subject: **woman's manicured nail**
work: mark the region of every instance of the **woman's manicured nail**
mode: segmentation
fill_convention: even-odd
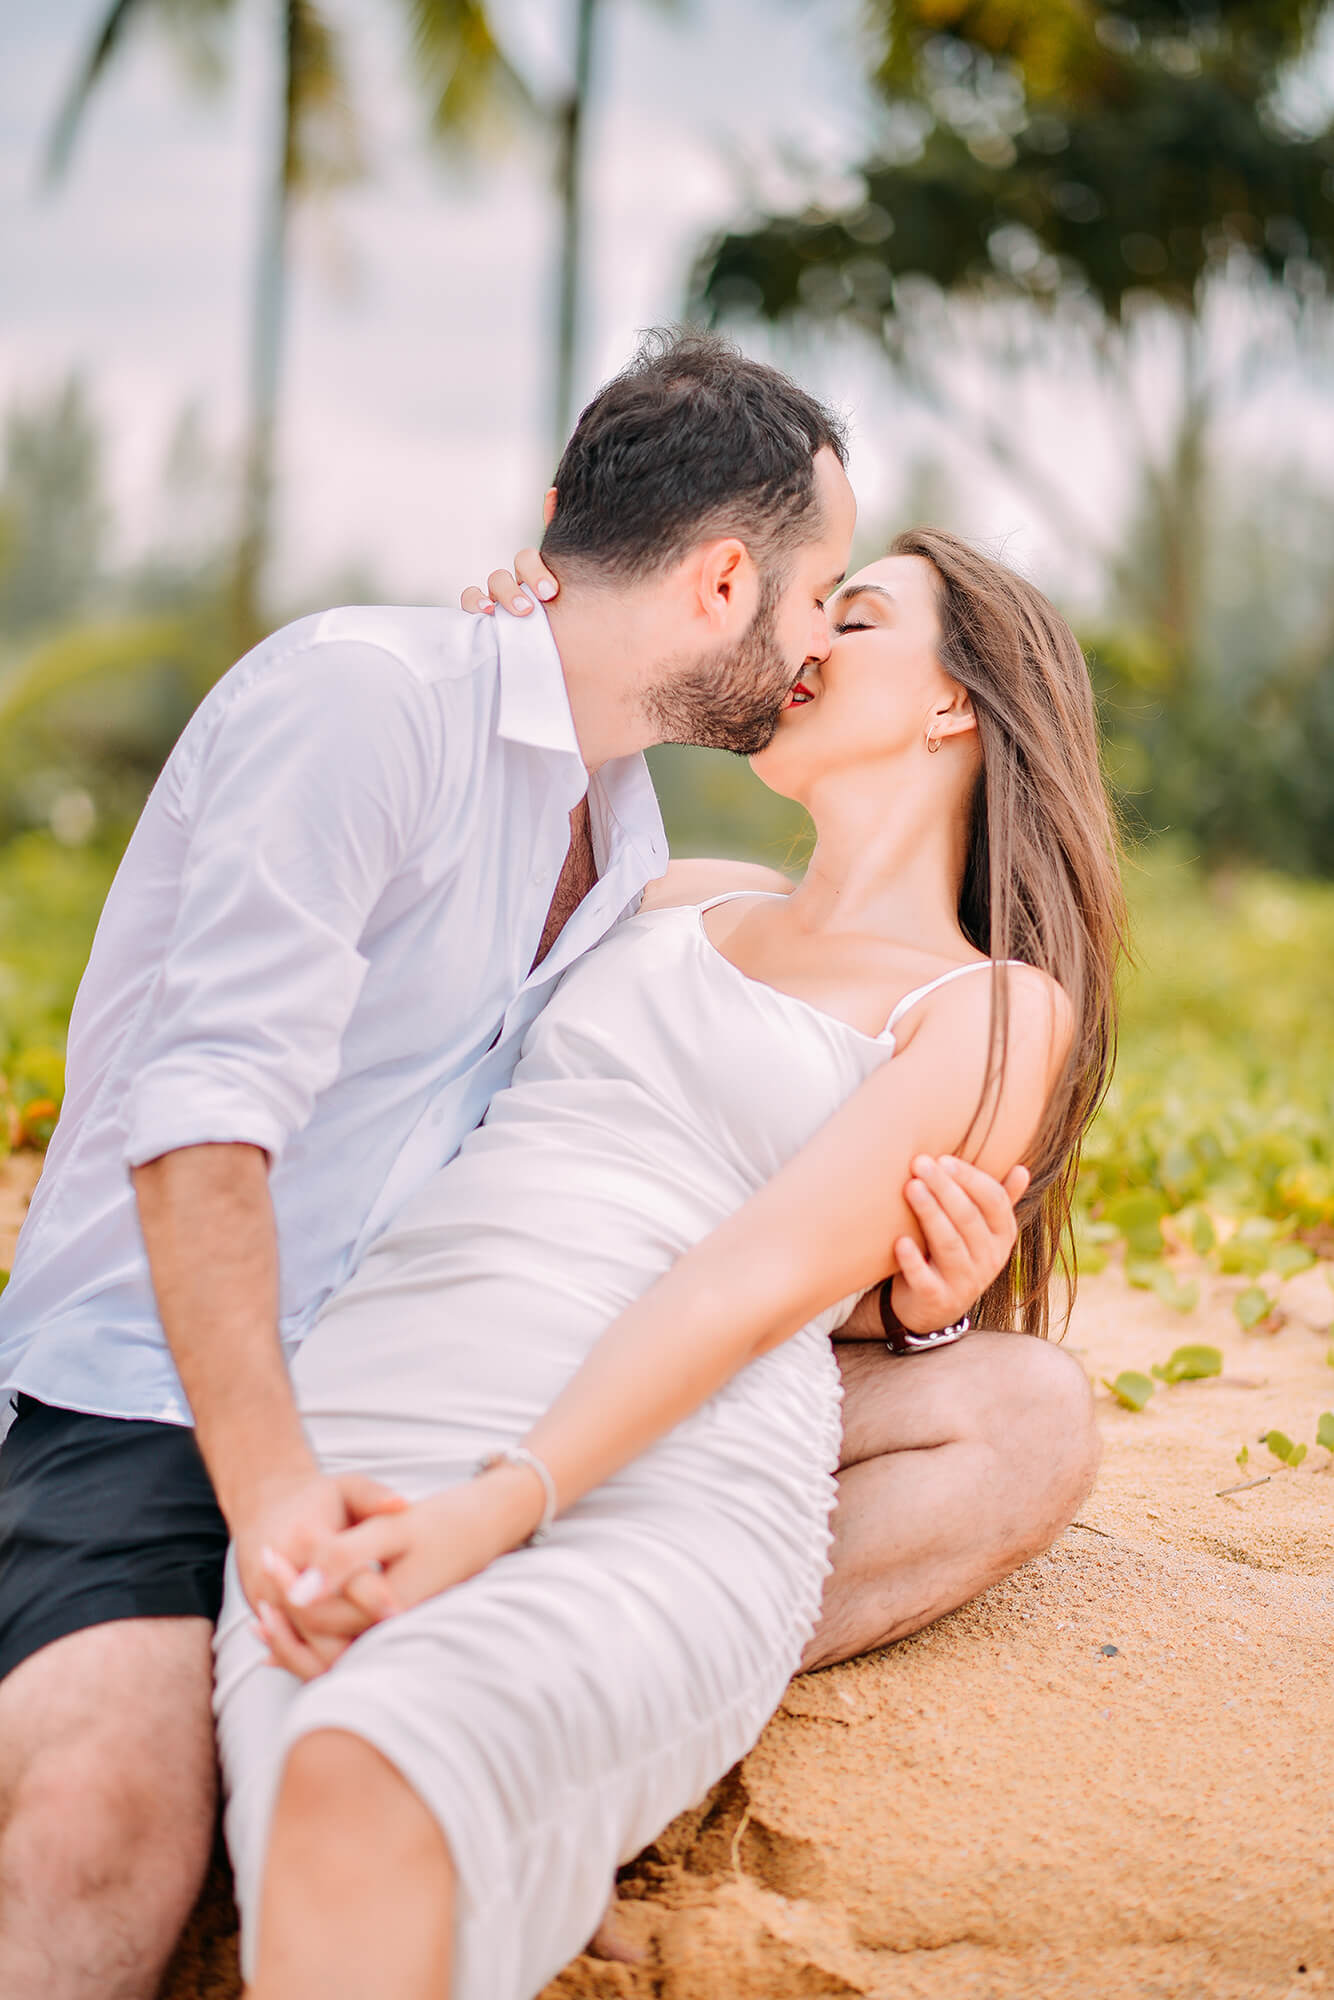
[[[532,607],[529,599],[521,595],[515,601],[513,608],[516,615],[527,615]]]
[[[494,612],[495,606],[494,600],[487,598],[480,601],[478,607],[479,612],[484,613]]]
[[[263,1571],[270,1576],[280,1580],[284,1566],[281,1559],[273,1548],[265,1545],[260,1552],[260,1566]]]
[[[536,584],[536,592],[539,598],[547,601],[557,593],[557,583],[551,579],[545,579]]]
[[[307,1607],[325,1594],[327,1587],[323,1574],[315,1567],[302,1572],[292,1584],[286,1594],[289,1602],[299,1608]]]

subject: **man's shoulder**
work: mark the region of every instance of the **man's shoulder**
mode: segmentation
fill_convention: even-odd
[[[305,619],[275,635],[275,644],[287,639],[292,648],[319,648],[336,645],[369,647],[396,660],[415,680],[427,685],[464,680],[483,669],[494,669],[496,658],[495,626],[485,618],[444,607],[371,606],[337,606]]]

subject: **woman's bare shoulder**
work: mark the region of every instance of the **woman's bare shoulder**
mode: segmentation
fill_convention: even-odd
[[[672,860],[664,875],[646,885],[641,908],[646,910],[699,903],[737,891],[756,893],[790,893],[795,884],[776,870],[758,864],[722,859],[701,859]]]
[[[999,970],[1007,988],[1007,1041],[1011,1054],[1029,1051],[1039,1074],[1049,1081],[1068,1055],[1075,1025],[1073,1008],[1064,987],[1049,973],[1031,964],[1005,961]],[[991,979],[982,975],[987,961],[978,961],[978,976],[951,980],[926,997],[907,1017],[907,1033],[899,1036],[901,1048],[920,1036],[924,1047],[945,1037],[968,1037],[980,1051],[987,1046],[992,1000]]]

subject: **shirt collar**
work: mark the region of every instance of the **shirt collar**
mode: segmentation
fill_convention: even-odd
[[[594,776],[589,792],[591,811],[604,819],[604,837],[608,853],[612,848],[611,825],[617,826],[635,851],[644,883],[662,875],[668,864],[668,847],[659,804],[645,757],[638,753],[608,761]]]
[[[560,659],[544,608],[532,592],[527,592],[535,609],[520,619],[498,607],[494,615],[500,667],[499,734],[507,739],[575,758],[584,771]],[[639,753],[611,760],[597,771],[588,787],[592,809],[607,816],[599,829],[608,855],[614,847],[613,822],[636,851],[646,880],[656,879],[668,865],[667,841],[658,802],[645,758]]]
[[[534,609],[524,618],[518,618],[498,607],[494,613],[500,672],[498,733],[507,739],[582,760],[560,659],[544,609],[533,594],[529,593]]]

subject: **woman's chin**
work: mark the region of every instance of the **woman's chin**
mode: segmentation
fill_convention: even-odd
[[[752,755],[748,760],[751,770],[763,784],[777,795],[803,803],[802,767],[783,741],[782,729],[765,749]]]

